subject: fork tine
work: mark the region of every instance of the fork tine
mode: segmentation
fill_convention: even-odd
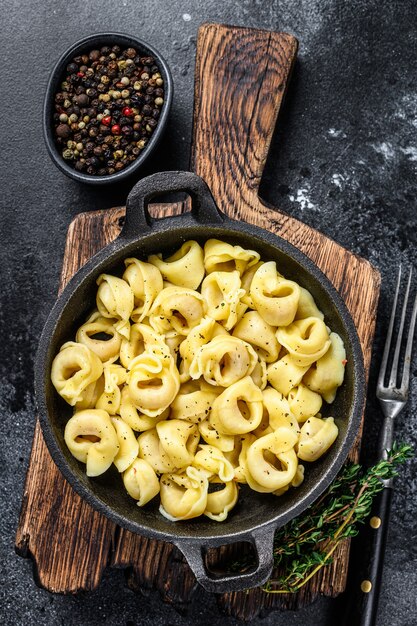
[[[404,369],[401,384],[401,391],[405,394],[408,390],[409,382],[409,378],[411,359],[413,343],[414,334],[416,322],[417,314],[417,293],[414,302],[413,309],[411,317],[409,330],[407,340],[405,356],[404,365]]]
[[[392,364],[390,377],[388,386],[391,388],[396,388],[397,384],[397,374],[399,358],[400,353],[405,320],[407,310],[412,274],[412,268],[410,268],[405,296],[401,314],[400,326],[399,328],[395,350]]]
[[[396,288],[392,310],[389,324],[388,331],[385,343],[384,351],[381,363],[377,384],[378,388],[384,388],[384,383],[389,352],[391,343],[394,324],[396,310],[401,279],[402,271],[402,266],[400,263],[399,269]]]

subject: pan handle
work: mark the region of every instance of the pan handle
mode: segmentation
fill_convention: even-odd
[[[252,532],[249,536],[249,540],[253,545],[255,549],[257,557],[257,567],[252,571],[239,574],[227,574],[221,577],[211,575],[206,568],[202,551],[204,545],[200,544],[184,542],[180,540],[174,542],[184,555],[199,584],[201,584],[207,591],[215,593],[224,593],[238,591],[256,587],[261,585],[269,578],[273,568],[273,546],[275,529],[260,529]]]
[[[208,187],[204,180],[192,172],[182,171],[158,172],[141,180],[132,188],[127,199],[125,221],[120,237],[129,239],[152,230],[153,225],[156,220],[152,219],[148,210],[148,205],[152,199],[162,194],[172,192],[184,192],[190,195],[192,200],[191,214],[199,224],[223,223],[224,217],[219,211]]]

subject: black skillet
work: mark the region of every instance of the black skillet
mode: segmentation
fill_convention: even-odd
[[[333,480],[341,467],[357,435],[363,406],[365,382],[361,348],[354,324],[343,301],[328,279],[309,258],[280,237],[246,223],[230,219],[219,211],[205,182],[195,174],[188,172],[166,172],[149,176],[136,184],[128,196],[124,226],[118,238],[97,254],[80,269],[65,289],[49,315],[41,337],[36,360],[35,381],[40,420],[45,440],[54,461],[74,489],[95,509],[119,525],[141,535],[173,543],[183,552],[198,581],[209,591],[221,593],[259,586],[269,577],[273,564],[273,532],[306,509]],[[77,327],[81,325],[95,304],[96,278],[103,272],[122,274],[124,258],[135,256],[144,259],[151,253],[175,251],[187,240],[194,239],[202,243],[212,237],[259,251],[263,260],[275,260],[281,272],[309,290],[324,313],[327,324],[344,339],[347,354],[346,377],[334,403],[323,411],[324,415],[333,415],[339,429],[339,437],[326,455],[306,468],[306,477],[303,484],[280,497],[254,492],[245,487],[241,489],[238,503],[225,522],[220,523],[204,518],[173,523],[167,520],[158,512],[158,498],[143,508],[139,508],[131,497],[127,495],[117,471],[113,468],[100,477],[91,479],[85,475],[85,466],[75,460],[66,447],[63,436],[64,427],[73,410],[56,393],[50,380],[52,360],[64,342],[74,338]],[[205,549],[240,541],[252,542],[257,555],[257,565],[252,571],[222,575],[208,571],[204,559]],[[163,192],[187,192],[192,198],[192,211],[187,214],[155,220],[148,213],[148,203]]]

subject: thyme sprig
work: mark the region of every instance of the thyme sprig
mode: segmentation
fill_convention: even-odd
[[[365,471],[359,464],[348,464],[320,498],[302,515],[289,522],[275,533],[274,554],[275,565],[280,573],[277,577],[269,580],[263,588],[266,593],[294,593],[307,583],[322,567],[332,562],[332,555],[340,543],[349,537],[355,536],[359,531],[358,525],[364,522],[370,513],[374,497],[385,487],[382,481],[395,477],[398,473],[397,467],[413,456],[412,448],[407,444],[394,444],[387,457]]]

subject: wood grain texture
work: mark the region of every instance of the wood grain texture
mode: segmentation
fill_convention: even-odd
[[[209,24],[200,28],[197,48],[192,168],[208,182],[218,206],[229,216],[247,221],[272,231],[294,244],[310,257],[330,279],[344,298],[356,324],[363,349],[366,373],[369,369],[379,290],[379,275],[370,264],[297,220],[267,206],[258,196],[258,189],[271,138],[297,48],[297,41],[289,35]],[[37,581],[50,591],[71,593],[97,588],[103,571],[107,566],[128,568],[128,583],[134,589],[158,589],[163,600],[184,611],[191,601],[196,585],[195,579],[181,553],[173,545],[140,537],[117,527],[96,513],[75,494],[59,472],[50,457],[37,424],[16,540],[16,548],[19,554],[33,557]],[[325,568],[298,595],[268,595],[258,589],[218,596],[219,607],[226,613],[247,620],[265,610],[280,608],[299,608],[309,603],[319,594],[334,596],[343,591],[346,581],[349,545],[346,541],[335,554],[333,565]],[[69,228],[62,273],[61,288],[92,254],[118,236],[124,215],[124,208],[80,214]],[[242,546],[234,545],[210,552],[210,562],[222,562],[233,557]],[[152,214],[156,217],[185,211],[185,204],[152,206]],[[360,435],[350,454],[351,459],[358,460]]]

